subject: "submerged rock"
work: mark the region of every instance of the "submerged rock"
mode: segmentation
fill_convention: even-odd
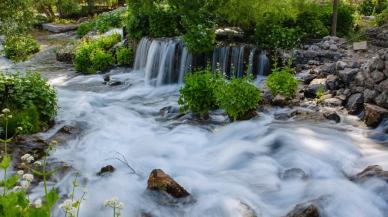
[[[96,174],[99,176],[103,176],[114,172],[115,170],[115,169],[112,165],[109,165],[102,167],[98,173]]]
[[[336,121],[334,122],[339,123],[341,119],[339,115],[338,116],[337,112],[333,111],[325,111],[323,114],[323,115],[326,119]]]
[[[388,117],[388,110],[379,106],[366,103],[365,103],[364,107],[365,109],[365,113],[364,120],[366,125],[370,127],[377,127],[382,120],[386,117]]]
[[[382,179],[387,182],[388,182],[388,171],[384,171],[381,166],[377,165],[371,165],[373,166],[369,166],[361,172],[352,177],[350,177],[350,180],[358,182],[359,181],[363,182],[370,178],[378,178]]]
[[[281,174],[281,178],[285,180],[298,179],[307,179],[308,177],[307,175],[302,169],[298,168],[293,168],[285,170],[283,174]]]
[[[156,169],[151,172],[151,173],[148,179],[148,183],[147,188],[148,190],[153,191],[164,193],[165,193],[175,198],[184,198],[190,196],[190,193],[188,192],[180,185],[162,170],[160,169]]]
[[[320,217],[320,215],[317,207],[313,204],[298,204],[300,205],[296,205],[294,209],[289,213],[288,213],[286,217]]]
[[[255,211],[248,205],[242,202],[241,201],[238,208],[240,212],[242,217],[257,217],[257,215]]]

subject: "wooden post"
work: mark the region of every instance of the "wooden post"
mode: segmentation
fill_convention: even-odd
[[[338,0],[333,0],[333,6],[332,23],[332,27],[331,34],[332,36],[336,36],[337,30],[337,25],[338,9]]]

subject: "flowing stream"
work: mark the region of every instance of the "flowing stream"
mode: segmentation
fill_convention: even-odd
[[[378,129],[370,130],[355,126],[356,121],[354,117],[344,117],[341,123],[299,121],[295,120],[279,121],[274,119],[274,113],[291,111],[287,109],[274,109],[262,113],[252,120],[232,123],[219,110],[211,114],[211,121],[204,123],[195,122],[185,116],[177,118],[167,115],[163,117],[160,113],[161,108],[168,106],[176,109],[180,85],[166,85],[157,87],[146,85],[153,78],[160,79],[139,65],[147,66],[147,61],[138,62],[138,70],[119,68],[112,70],[112,78],[125,82],[122,86],[114,87],[104,86],[102,75],[82,76],[75,76],[69,65],[63,65],[43,58],[38,60],[41,72],[50,78],[50,82],[57,88],[60,108],[56,127],[42,136],[48,136],[64,124],[81,123],[85,126],[80,136],[55,150],[50,157],[52,160],[65,162],[81,174],[81,186],[87,185],[88,192],[80,212],[81,217],[104,217],[112,215],[112,210],[104,207],[104,201],[115,196],[126,205],[121,216],[128,217],[141,216],[141,212],[148,212],[157,217],[243,217],[241,210],[241,202],[251,207],[261,217],[284,217],[296,204],[316,200],[323,215],[329,217],[388,217],[388,184],[382,180],[374,179],[358,184],[348,180],[347,176],[356,174],[368,166],[378,164],[388,171],[388,137]],[[157,168],[161,168],[192,194],[196,202],[172,206],[160,205],[146,194],[147,179],[150,172]],[[70,173],[55,184],[63,195],[70,194],[74,173]],[[105,165],[113,165],[117,170],[109,176],[100,177],[95,174]],[[123,155],[137,174],[133,174],[130,168],[117,159]],[[298,168],[304,171],[303,178],[300,173],[284,173],[289,169]],[[143,46],[154,46],[156,50],[162,45],[149,43]],[[60,210],[55,210],[55,217],[64,215]],[[190,58],[184,53],[181,62]],[[177,67],[177,71],[182,72],[182,67]]]

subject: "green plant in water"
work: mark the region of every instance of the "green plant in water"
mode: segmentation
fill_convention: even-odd
[[[199,117],[207,118],[209,111],[217,107],[217,103],[215,93],[217,86],[223,82],[220,75],[214,73],[209,70],[205,70],[201,71],[198,71],[185,75],[185,82],[184,86],[180,90],[180,96],[178,102],[180,106],[180,110],[183,112],[191,111],[195,114],[201,116]]]
[[[121,65],[127,65],[127,66],[132,64],[133,62],[134,54],[132,48],[128,47],[122,47],[118,49],[117,48],[115,55],[116,53],[116,59],[118,64]]]
[[[289,67],[285,67],[283,68],[275,68],[271,74],[268,77],[266,81],[266,85],[269,89],[272,96],[275,96],[279,94],[286,97],[290,98],[294,97],[297,90],[298,84],[298,82],[293,73],[292,69]]]
[[[229,82],[224,83],[221,85],[219,85],[217,90],[215,93],[218,105],[222,109],[227,113],[231,120],[235,121],[238,120],[249,119],[254,111],[256,109],[262,98],[260,90],[254,85],[251,79],[247,78],[240,79],[238,78],[234,78]]]
[[[4,45],[4,52],[6,56],[14,62],[18,62],[27,60],[31,55],[38,52],[40,47],[38,43],[35,39],[30,36],[26,35],[20,36],[22,35],[13,36],[9,35],[11,36],[7,36]]]

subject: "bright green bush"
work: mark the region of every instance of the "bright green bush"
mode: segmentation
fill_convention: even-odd
[[[90,55],[90,60],[92,64],[90,69],[94,72],[100,71],[104,71],[110,68],[114,63],[114,59],[112,53],[108,51],[106,51],[100,48],[96,48],[98,49],[94,49],[92,53]]]
[[[75,16],[81,12],[81,7],[78,0],[61,0],[56,2],[58,3],[56,4],[58,12],[60,13],[61,17],[64,17]]]
[[[204,53],[210,51],[214,48],[216,36],[215,33],[214,28],[201,24],[190,24],[187,31],[183,36],[183,40],[185,45],[191,53]]]
[[[95,25],[95,21],[93,20],[89,21],[86,21],[82,23],[81,23],[76,32],[77,36],[82,37],[94,29]]]
[[[306,40],[307,39],[317,39],[325,36],[329,34],[329,30],[327,28],[321,20],[319,20],[319,14],[314,11],[307,11],[300,13],[297,18],[296,23],[300,30],[302,34],[302,38]]]
[[[9,135],[15,135],[16,133],[23,134],[32,134],[37,132],[41,129],[40,122],[39,113],[37,109],[34,105],[30,105],[32,106],[23,111],[11,111],[12,118],[8,120],[8,131]],[[5,124],[3,120],[2,125],[3,129],[5,129]],[[22,128],[22,130],[17,130],[18,126]]]
[[[0,72],[0,96],[2,104],[1,105],[3,109],[5,107],[10,108],[14,108],[20,111],[25,111],[29,109],[33,106],[39,111],[39,116],[41,121],[46,122],[53,120],[56,114],[57,110],[57,102],[56,93],[54,89],[47,83],[47,79],[41,78],[40,74],[36,73],[28,72],[26,76],[16,75],[6,75]]]
[[[127,29],[129,37],[133,39],[140,40],[141,38],[149,35],[149,30],[150,26],[149,21],[149,16],[144,14],[135,14],[131,16],[130,17],[128,21],[127,28]]]
[[[98,32],[103,33],[108,31],[109,29],[123,27],[126,19],[127,19],[128,13],[126,8],[121,8],[116,10],[108,12],[103,13],[98,16],[95,22],[96,28]]]
[[[258,46],[262,48],[269,49],[273,50],[278,48],[285,49],[290,49],[298,46],[300,42],[300,35],[299,28],[295,26],[295,22],[292,17],[284,15],[280,15],[273,13],[269,13],[264,16],[262,21],[257,24],[255,30],[255,40]]]
[[[134,54],[133,50],[129,47],[122,47],[118,49],[117,48],[115,55],[116,53],[116,59],[118,64],[121,65],[131,65],[133,62]]]
[[[76,70],[80,72],[91,74],[95,73],[98,71],[102,71],[107,70],[110,66],[114,64],[114,58],[111,49],[116,44],[121,40],[121,36],[117,34],[114,34],[109,36],[101,36],[100,38],[92,40],[85,40],[78,46],[76,50],[74,62]]]
[[[274,70],[273,71],[268,77],[266,81],[266,84],[269,89],[272,96],[275,96],[279,94],[286,97],[290,98],[294,97],[295,94],[297,90],[298,84],[298,83],[293,72],[291,68],[287,67],[283,68],[278,68]]]
[[[380,26],[385,25],[383,24],[388,23],[388,8],[385,9],[385,10],[380,13],[380,14],[376,16],[376,23]]]
[[[231,80],[231,81],[218,86],[218,89],[215,93],[216,98],[218,104],[220,108],[225,110],[225,111],[232,120],[242,120],[250,118],[250,113],[256,109],[262,98],[260,90],[247,78],[241,79],[235,78]]]
[[[386,0],[363,0],[361,4],[358,5],[357,10],[358,10],[360,14],[368,16],[370,16],[374,14],[379,14],[383,12],[388,6],[388,1]]]
[[[215,94],[217,87],[222,81],[219,75],[212,72],[208,70],[198,71],[185,75],[185,82],[184,86],[180,90],[180,96],[178,102],[181,107],[182,112],[192,111],[193,113],[202,117],[206,117],[211,109],[217,108],[217,103],[216,99]]]
[[[171,37],[179,35],[178,28],[178,22],[179,18],[177,14],[170,10],[165,10],[163,8],[159,9],[158,9],[149,15],[149,36],[156,38],[163,37]]]
[[[37,41],[33,38],[30,36],[10,36],[6,38],[4,45],[4,51],[6,56],[10,59],[15,62],[25,61],[26,60],[33,54],[38,52],[39,50],[39,45]]]

